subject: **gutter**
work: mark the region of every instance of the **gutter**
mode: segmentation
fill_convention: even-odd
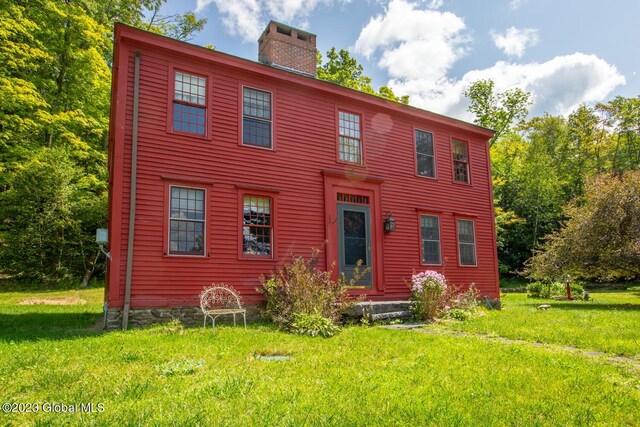
[[[131,170],[130,201],[129,223],[126,266],[125,291],[125,296],[122,321],[122,329],[126,330],[128,326],[128,321],[130,306],[132,278],[135,225],[136,203],[137,160],[138,127],[139,97],[140,69],[140,51],[136,51],[135,57],[134,80],[133,109],[132,147]]]

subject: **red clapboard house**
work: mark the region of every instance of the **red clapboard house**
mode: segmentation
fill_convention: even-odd
[[[186,319],[197,316],[198,294],[205,285],[223,282],[234,286],[248,306],[260,303],[259,278],[291,259],[291,254],[308,256],[313,248],[324,247],[319,267],[350,276],[358,259],[371,269],[350,292],[374,301],[406,301],[410,294],[407,282],[413,272],[431,269],[443,273],[454,284],[475,284],[484,298],[499,299],[498,274],[488,141],[493,133],[485,128],[315,79],[316,35],[271,21],[259,41],[259,63],[121,25],[116,25],[109,152],[109,248],[112,256],[108,266],[105,314],[108,327],[144,323],[177,315]],[[395,230],[387,231],[393,218]]]

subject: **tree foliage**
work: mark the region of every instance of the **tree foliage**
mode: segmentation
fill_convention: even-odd
[[[584,195],[567,205],[564,213],[568,219],[560,231],[551,234],[542,251],[538,252],[529,262],[528,269],[531,276],[537,279],[548,280],[556,279],[566,274],[589,279],[610,280],[640,276],[640,171],[630,171],[621,175],[603,174],[590,178],[587,182]]]
[[[337,51],[333,48],[326,52],[327,60],[323,65],[321,52],[317,51],[317,78],[366,93],[371,94],[387,99],[405,104],[409,103],[409,96],[396,96],[392,89],[386,86],[381,86],[377,92],[371,85],[372,79],[363,74],[363,66],[345,50]]]
[[[476,115],[476,123],[499,130],[490,142],[500,271],[514,273],[522,270],[525,262],[536,251],[540,250],[547,236],[557,231],[566,217],[565,205],[584,194],[586,181],[597,174],[627,171],[640,168],[637,157],[640,127],[640,98],[618,98],[594,107],[582,105],[565,117],[546,114],[524,121],[530,102],[529,94],[516,90],[495,94],[493,82],[482,80],[471,85],[466,94],[471,98],[469,110]]]
[[[474,121],[478,125],[495,130],[495,136],[491,139],[490,145],[500,138],[500,136],[510,131],[513,124],[526,118],[531,102],[531,94],[523,91],[519,88],[512,89],[499,93],[494,93],[494,82],[491,80],[478,80],[472,84],[465,90],[464,95],[470,100],[469,111],[477,116]]]
[[[196,19],[192,13],[168,15],[160,13],[165,0],[10,0],[0,0],[0,133],[0,256],[2,271],[29,280],[47,281],[68,277],[86,278],[95,268],[97,257],[93,236],[96,228],[103,225],[106,219],[106,142],[109,116],[113,23],[118,21],[184,40],[203,27],[206,21]]]

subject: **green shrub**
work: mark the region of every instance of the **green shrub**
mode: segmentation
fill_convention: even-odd
[[[339,331],[339,327],[334,324],[334,322],[318,313],[309,314],[307,313],[294,313],[294,317],[293,321],[289,327],[289,331],[296,334],[307,335],[314,337],[319,335],[326,338],[334,335]]]
[[[532,282],[527,287],[528,297],[546,299],[556,297],[566,296],[566,284],[559,282],[548,283],[538,282]],[[573,299],[584,299],[584,290],[583,286],[577,283],[571,283],[570,288]]]
[[[319,250],[313,249],[311,257],[307,260],[302,257],[293,257],[292,261],[276,271],[271,277],[261,277],[262,287],[257,290],[265,296],[266,304],[263,315],[272,321],[282,330],[293,331],[292,327],[297,315],[299,321],[310,319],[302,319],[299,315],[317,315],[335,325],[339,323],[343,312],[354,305],[358,300],[350,299],[347,293],[347,287],[352,285],[368,270],[357,271],[354,278],[348,282],[343,276],[337,281],[331,280],[331,271],[322,271],[316,268],[318,261]]]

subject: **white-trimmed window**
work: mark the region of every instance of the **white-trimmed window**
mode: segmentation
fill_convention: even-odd
[[[199,76],[189,74],[176,70],[174,78],[173,121],[173,131],[190,133],[204,136],[206,127],[206,78]]]
[[[339,123],[338,148],[340,160],[345,162],[362,164],[362,150],[361,127],[361,119],[360,115],[343,111],[339,111],[338,115]]]
[[[477,266],[476,253],[475,225],[473,220],[459,219],[457,221],[457,227],[459,251],[459,261],[462,266]]]
[[[415,132],[416,156],[417,160],[417,175],[433,178],[436,178],[436,169],[433,133],[416,129]]]
[[[422,263],[428,265],[441,265],[441,247],[440,236],[439,217],[431,215],[420,215],[421,240],[422,246]]]
[[[205,252],[205,190],[197,188],[170,186],[169,229],[169,255],[194,255],[203,256]]]
[[[242,240],[242,249],[243,255],[268,257],[271,258],[273,253],[273,231],[272,198],[267,196],[252,195],[244,194],[243,199]]]
[[[242,140],[243,145],[248,145],[265,148],[272,148],[272,110],[271,93],[247,87],[243,87],[243,132]]]
[[[468,146],[466,142],[454,140],[452,142],[453,165],[454,173],[454,180],[457,182],[465,183],[469,184],[469,171],[468,150]]]

